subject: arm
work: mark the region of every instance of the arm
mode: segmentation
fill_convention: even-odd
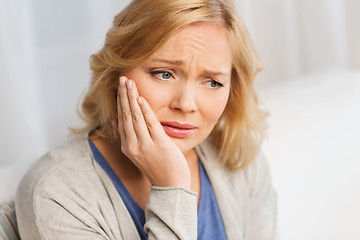
[[[145,231],[148,235],[149,239],[197,239],[197,208],[196,199],[197,195],[193,192],[186,190],[182,188],[172,187],[167,188],[151,187],[151,193],[149,202],[145,210],[146,220]]]
[[[35,186],[32,185],[33,178],[27,176],[20,184],[16,199],[16,212],[21,240],[94,240],[117,239],[107,227],[106,221],[101,222],[101,215],[95,213],[92,206],[83,207],[85,204],[81,202],[82,195],[76,190],[72,192],[67,190],[77,186],[70,185],[72,181],[64,182],[57,177],[49,176]],[[92,199],[89,199],[89,202],[96,202]]]
[[[60,181],[58,177],[49,176],[38,186],[36,191],[21,191],[17,198],[16,210],[21,239],[26,240],[105,240],[138,239],[138,235],[135,226],[132,222],[131,217],[126,216],[127,212],[126,207],[116,204],[117,210],[117,217],[113,211],[113,206],[110,201],[97,201],[98,194],[83,195],[83,189],[91,189],[92,182],[87,185],[81,185],[81,192],[76,185],[72,185],[73,180],[65,182]],[[150,239],[196,239],[196,227],[197,221],[196,214],[196,193],[179,188],[166,188],[152,187],[150,196],[150,200],[145,210],[146,216],[146,222],[145,229]],[[29,188],[25,183],[21,187]],[[65,192],[60,189],[66,189]],[[71,191],[67,191],[70,187]]]
[[[121,150],[147,177],[150,181],[152,185],[149,202],[145,210],[146,218],[145,231],[147,232],[149,239],[196,239],[197,235],[197,198],[196,193],[190,191],[190,170],[184,156],[180,150],[166,134],[151,107],[143,97],[139,97],[135,82],[124,77],[120,77],[119,82],[117,110],[118,108],[118,118],[114,121],[114,125],[119,131],[121,142]]]

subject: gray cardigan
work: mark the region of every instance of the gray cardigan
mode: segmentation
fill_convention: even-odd
[[[121,198],[108,176],[94,159],[87,140],[87,135],[80,135],[70,140],[63,146],[50,152],[32,166],[21,182],[16,197],[16,212],[21,240],[101,240],[140,239],[134,223]],[[237,240],[266,240],[275,239],[276,229],[276,195],[272,187],[267,163],[261,154],[245,169],[235,171],[223,165],[216,160],[216,152],[209,142],[205,141],[195,148],[208,175],[212,185],[225,227],[227,238]],[[197,239],[197,193],[176,187],[171,188],[151,187],[150,198],[145,210],[146,220],[145,229],[150,239]]]

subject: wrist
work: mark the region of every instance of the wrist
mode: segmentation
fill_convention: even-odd
[[[178,187],[190,190],[191,188],[191,179],[190,174],[188,174],[180,176],[173,176],[176,174],[172,174],[172,176],[163,176],[162,178],[156,177],[158,178],[149,178],[150,181],[152,186],[157,187]]]

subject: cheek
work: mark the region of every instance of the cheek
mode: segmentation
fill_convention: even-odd
[[[160,103],[165,103],[168,98],[167,94],[165,94],[169,91],[165,91],[154,84],[153,80],[151,79],[150,79],[149,75],[144,72],[143,70],[136,69],[132,71],[131,71],[124,75],[126,76],[134,81],[135,81],[139,95],[140,96],[144,97],[151,107],[155,113],[155,115],[157,110],[161,108],[162,104]]]
[[[225,97],[219,98],[215,98],[209,99],[206,101],[202,101],[202,108],[203,116],[207,121],[209,125],[215,125],[221,116],[226,106],[228,98],[224,96]]]
[[[155,114],[157,110],[161,108],[162,104],[166,102],[168,98],[167,94],[167,91],[163,91],[160,89],[156,87],[149,81],[136,81],[137,87],[138,87],[138,91],[140,96],[144,97],[151,107]]]

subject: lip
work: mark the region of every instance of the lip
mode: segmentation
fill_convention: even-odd
[[[161,122],[162,127],[169,136],[177,138],[184,138],[188,137],[193,134],[193,133],[196,129],[196,127],[190,124],[184,124],[176,122],[172,122],[168,121],[170,122]]]

